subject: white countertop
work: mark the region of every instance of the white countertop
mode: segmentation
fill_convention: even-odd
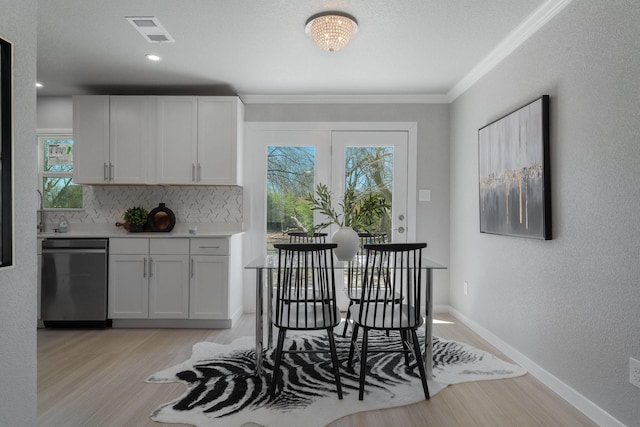
[[[127,231],[122,227],[116,227],[114,223],[95,223],[91,224],[81,223],[70,223],[68,232],[64,233],[49,231],[37,234],[37,238],[89,238],[93,237],[100,238],[130,237],[137,238],[155,238],[160,237],[164,238],[195,237],[229,237],[236,234],[243,233],[242,224],[238,223],[176,223],[172,231],[168,232],[138,232],[132,233]],[[195,228],[195,234],[189,232],[190,228]]]

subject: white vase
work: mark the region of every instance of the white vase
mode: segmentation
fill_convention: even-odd
[[[359,247],[359,241],[358,234],[350,227],[340,227],[333,235],[331,241],[338,245],[334,252],[338,260],[344,261],[348,261],[352,260],[358,251]]]

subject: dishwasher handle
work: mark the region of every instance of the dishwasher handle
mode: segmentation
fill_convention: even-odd
[[[68,249],[69,248],[63,249],[64,248],[59,249],[43,248],[42,250],[42,254],[100,254],[106,254],[106,249],[84,249],[80,248]]]

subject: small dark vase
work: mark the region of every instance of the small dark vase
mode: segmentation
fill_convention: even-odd
[[[170,232],[174,228],[175,224],[175,216],[172,210],[166,207],[165,203],[160,203],[158,207],[154,208],[149,214],[148,219],[148,223],[152,231],[157,232]]]
[[[144,225],[134,224],[129,224],[129,232],[142,232],[144,228]]]

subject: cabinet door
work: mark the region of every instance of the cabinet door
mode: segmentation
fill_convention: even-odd
[[[109,318],[116,319],[125,319],[148,318],[148,303],[149,299],[148,284],[148,263],[146,255],[110,255],[109,262],[109,284],[108,288],[109,296],[108,298],[109,302],[108,306]]]
[[[145,184],[147,176],[147,102],[146,96],[110,96],[110,162],[109,166],[110,182],[114,184]]]
[[[157,127],[157,145],[156,180],[158,184],[192,184],[196,182],[198,173],[197,164],[197,143],[198,139],[197,132],[197,98],[193,96],[160,96],[158,100]]]
[[[149,318],[166,318],[187,319],[189,316],[189,255],[151,255],[149,259]]]
[[[241,146],[241,125],[243,120],[242,115],[242,104],[237,97],[198,97],[198,163],[199,169],[198,184],[213,185],[241,185],[241,168],[239,167]]]
[[[228,272],[229,262],[227,256],[207,256],[197,255],[191,257],[190,305],[189,308],[189,319],[228,319]]]
[[[109,96],[82,95],[73,97],[73,136],[74,142],[73,163],[73,179],[76,184],[103,184],[108,183],[109,147],[109,109],[110,101]]]

